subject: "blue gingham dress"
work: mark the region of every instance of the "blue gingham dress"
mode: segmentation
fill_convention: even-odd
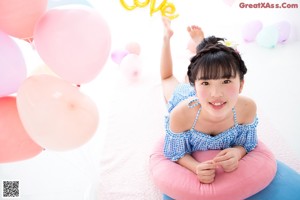
[[[166,131],[164,147],[164,153],[165,157],[175,162],[186,154],[190,154],[195,151],[216,150],[220,150],[235,146],[243,146],[246,150],[248,152],[252,151],[257,145],[257,136],[256,129],[258,122],[257,116],[252,123],[248,124],[238,124],[237,122],[235,109],[233,107],[234,121],[234,126],[223,132],[222,132],[215,136],[212,136],[196,130],[194,128],[196,122],[201,110],[198,111],[196,118],[193,125],[190,130],[185,131],[181,133],[175,133],[170,130],[170,121],[169,114],[165,118],[165,129]],[[175,106],[180,102],[190,97],[196,97],[195,90],[190,84],[182,83],[177,86],[171,98],[168,103],[168,114],[172,111]]]

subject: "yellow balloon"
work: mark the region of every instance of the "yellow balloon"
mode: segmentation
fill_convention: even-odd
[[[134,0],[134,4],[138,7],[144,7],[148,5],[150,1],[151,0],[146,0],[145,2],[141,2],[138,0]]]
[[[126,9],[128,10],[132,10],[136,8],[137,6],[136,5],[130,6],[126,4],[124,0],[120,0],[121,5]]]
[[[156,0],[151,0],[150,7],[150,16],[154,15],[152,14],[162,9],[166,2],[166,0],[163,0],[161,4],[156,8],[155,9]]]
[[[179,16],[178,14],[174,14],[176,11],[175,5],[172,3],[167,2],[167,0],[163,0],[156,8],[156,0],[144,0],[144,2],[141,2],[141,0],[133,0],[134,5],[131,5],[131,6],[126,3],[125,0],[120,0],[121,5],[127,10],[133,10],[138,7],[140,8],[145,7],[150,4],[150,16],[154,15],[152,14],[159,11],[160,11],[162,15],[163,16],[167,17],[171,20],[172,20]]]
[[[173,15],[176,11],[176,9],[173,3],[171,3],[167,2],[163,7],[161,10],[162,15],[169,18],[171,20],[172,20],[178,17],[180,15],[178,14]]]

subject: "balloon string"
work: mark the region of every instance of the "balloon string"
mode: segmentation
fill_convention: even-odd
[[[35,49],[34,41],[32,37],[27,37],[29,38],[23,38],[24,41],[28,42],[31,46],[34,51]]]

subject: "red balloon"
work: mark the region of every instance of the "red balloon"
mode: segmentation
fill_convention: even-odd
[[[16,101],[16,97],[2,97],[0,100],[0,163],[12,162],[31,158],[35,156],[41,152],[42,148],[32,140],[25,130],[20,120],[17,108]]]
[[[47,8],[48,0],[0,0],[0,29],[10,35],[20,39],[24,39],[30,42],[33,35],[35,25],[40,17],[43,15]]]

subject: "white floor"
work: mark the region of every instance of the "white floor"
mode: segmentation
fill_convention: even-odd
[[[152,146],[158,137],[162,136],[164,106],[160,91],[159,70],[159,55],[161,44],[161,31],[155,20],[149,20],[149,24],[138,24],[141,28],[137,29],[139,37],[137,41],[141,43],[143,65],[142,74],[138,82],[131,83],[122,75],[117,65],[109,58],[104,69],[95,80],[81,87],[82,92],[90,96],[96,103],[99,108],[100,119],[99,128],[92,139],[85,145],[72,151],[62,152],[57,152],[46,150],[32,159],[13,163],[0,164],[0,180],[20,180],[21,200],[84,200],[145,199],[154,200],[149,197],[149,193],[158,193],[156,188],[147,180],[147,159]],[[294,169],[300,172],[300,121],[299,117],[300,111],[299,67],[300,59],[300,42],[294,38],[283,45],[279,45],[272,49],[262,48],[256,42],[248,44],[239,41],[240,51],[248,68],[243,95],[252,97],[258,105],[259,127],[259,136],[269,147],[278,159],[283,161]],[[175,74],[182,80],[184,76],[188,61],[188,55],[185,49],[186,37],[175,36],[173,45]],[[35,65],[40,61],[34,62],[36,52],[25,52],[27,62]],[[122,47],[115,41],[120,39],[120,33],[113,32],[114,39],[113,48]],[[123,41],[130,41],[135,38],[131,36],[125,39],[122,34]],[[136,172],[140,172],[135,176],[136,180],[128,179]],[[128,193],[139,189],[136,194]],[[99,191],[99,183],[103,189],[103,191]],[[116,198],[108,198],[109,193]],[[136,127],[145,127],[145,129],[136,129]],[[145,183],[144,191],[140,190]]]

